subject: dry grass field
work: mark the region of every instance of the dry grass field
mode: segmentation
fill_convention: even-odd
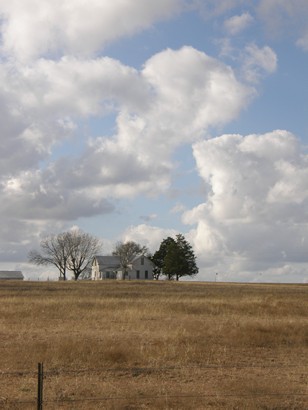
[[[36,409],[37,381],[37,364],[44,362],[44,409],[300,409],[308,409],[308,285],[284,285],[153,282],[44,282],[0,282],[0,409]]]

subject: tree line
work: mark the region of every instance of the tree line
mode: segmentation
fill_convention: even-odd
[[[89,278],[90,269],[94,257],[101,252],[102,246],[101,241],[97,238],[80,230],[74,230],[53,235],[49,235],[42,239],[40,243],[40,251],[34,250],[30,251],[29,256],[29,262],[38,265],[54,265],[59,271],[61,279],[67,280],[67,270],[72,272],[75,280],[81,277]],[[182,234],[178,234],[175,238],[168,237],[162,241],[158,249],[154,254],[150,254],[146,246],[143,246],[133,241],[124,242],[119,242],[116,244],[112,254],[119,257],[120,265],[124,273],[123,277],[124,279],[130,263],[136,256],[143,255],[147,256],[154,264],[153,277],[157,280],[164,276],[169,280],[178,280],[182,277],[188,276],[193,277],[198,273],[198,269],[195,256],[192,247]]]

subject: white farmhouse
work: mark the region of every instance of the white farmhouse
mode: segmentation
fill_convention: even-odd
[[[119,256],[94,256],[92,264],[92,274],[91,276],[92,280],[119,279],[123,279],[123,271],[121,267],[120,260]],[[153,272],[154,264],[150,260],[150,259],[143,255],[139,255],[132,259],[128,267],[125,279],[134,280],[153,280]]]

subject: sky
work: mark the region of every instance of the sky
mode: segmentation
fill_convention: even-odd
[[[197,280],[308,283],[308,82],[308,0],[155,0],[115,0],[111,2],[98,0],[0,0],[0,119],[1,125],[0,200],[0,269],[22,270],[27,279],[45,279],[54,273],[48,268],[38,268],[26,262],[30,249],[38,249],[42,237],[77,227],[103,240],[103,254],[110,254],[117,241],[133,240],[155,252],[164,238],[181,233],[193,246],[199,269]]]

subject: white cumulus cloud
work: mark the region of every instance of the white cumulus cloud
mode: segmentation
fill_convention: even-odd
[[[115,0],[111,2],[96,0],[55,0],[51,2],[47,0],[13,0],[9,1],[1,0],[0,5],[2,49],[5,54],[24,62],[43,56],[51,55],[55,57],[72,54],[83,56],[88,56],[92,55],[111,42],[124,36],[128,36],[151,26],[154,22],[170,17],[182,9],[182,0],[157,0],[153,2],[146,2],[142,0],[131,0],[127,1]]]
[[[56,62],[42,59],[28,66],[18,66],[11,72],[9,63],[2,68],[6,89],[3,95],[3,101],[10,101],[9,109],[5,104],[7,132],[3,140],[3,149],[8,151],[2,166],[1,188],[6,201],[1,210],[6,216],[14,214],[24,218],[70,219],[97,214],[113,210],[107,199],[130,197],[140,193],[154,194],[166,191],[170,185],[171,157],[173,150],[182,144],[195,141],[211,127],[223,124],[235,118],[251,99],[254,90],[240,83],[231,68],[191,47],[184,47],[178,50],[165,50],[155,55],[146,62],[142,70],[138,71],[109,58],[84,61],[75,58],[67,57]],[[99,117],[111,111],[117,116],[114,135],[94,138],[86,143],[84,151],[76,157],[62,158],[52,161],[48,157],[55,144],[72,137],[75,131],[74,122],[79,118]],[[15,148],[24,144],[24,150]],[[45,167],[39,166],[44,159]],[[12,166],[16,160],[17,168]]]
[[[308,239],[308,177],[308,157],[303,151],[298,141],[291,133],[277,130],[263,135],[226,135],[194,144],[194,154],[200,175],[209,190],[204,203],[183,214],[183,222],[197,226],[193,231],[195,248],[204,267],[212,270],[219,269],[236,276],[236,272],[246,272],[251,279],[258,270],[264,271],[298,263],[307,263],[306,243]]]

